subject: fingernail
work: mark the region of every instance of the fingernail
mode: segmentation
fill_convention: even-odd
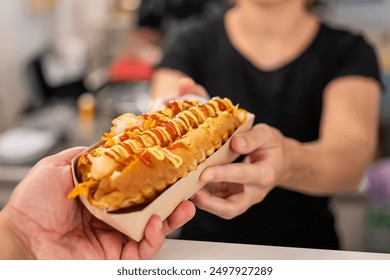
[[[238,146],[238,148],[243,149],[245,149],[247,144],[245,139],[241,137],[236,137],[236,143]]]

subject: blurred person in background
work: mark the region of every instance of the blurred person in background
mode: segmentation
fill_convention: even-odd
[[[204,20],[207,19],[222,15],[229,6],[229,0],[162,0],[158,1],[152,0],[143,0],[141,3],[138,14],[138,26],[146,28],[150,28],[159,32],[163,35],[179,27],[180,25],[187,24],[192,21]]]
[[[164,40],[168,33],[174,32],[177,28],[189,25],[198,20],[204,20],[220,16],[228,9],[230,1],[225,0],[142,0],[137,12],[136,28],[131,32],[130,53],[132,53],[153,65],[160,59],[160,48]]]
[[[162,58],[152,79],[152,93],[155,98],[174,98],[187,92],[204,96],[226,96],[246,110],[255,114],[255,125],[250,131],[241,133],[232,139],[231,148],[242,155],[244,159],[230,164],[207,168],[200,177],[207,185],[194,196],[193,202],[204,211],[198,211],[194,218],[182,228],[180,238],[198,240],[312,248],[340,249],[339,242],[334,223],[334,217],[329,205],[330,197],[334,194],[356,191],[373,156],[376,146],[381,84],[380,71],[374,49],[361,35],[337,28],[321,21],[314,12],[317,2],[310,0],[237,0],[234,6],[221,16],[184,26],[167,35]]]
[[[138,243],[96,218],[76,199],[68,199],[67,195],[74,186],[71,171],[71,160],[86,148],[80,148],[69,149],[57,154],[43,159],[35,165],[25,178],[16,187],[8,203],[0,213],[0,259],[138,259],[149,259],[157,253],[163,244],[166,235],[182,225],[194,215],[195,208],[193,204],[187,201],[180,204],[168,218],[163,221],[156,215],[151,218],[145,230],[145,237]]]
[[[150,81],[155,66],[161,58],[161,47],[167,34],[175,31],[178,27],[187,26],[198,20],[203,20],[222,15],[229,6],[228,4],[229,0],[142,0],[137,8],[137,12],[133,22],[128,42],[124,48],[116,57],[110,67],[110,80],[115,82],[132,81]]]

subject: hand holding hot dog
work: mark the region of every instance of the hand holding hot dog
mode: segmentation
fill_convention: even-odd
[[[195,212],[194,205],[188,201],[181,203],[176,209],[165,221],[161,222],[158,216],[152,216],[145,230],[145,237],[140,242],[136,242],[96,218],[86,210],[78,199],[67,199],[67,194],[73,187],[72,175],[70,165],[70,161],[85,148],[73,148],[46,158],[37,163],[24,179],[15,189],[8,203],[0,213],[0,259],[148,259],[155,255],[162,245],[165,239],[165,235],[179,227],[192,218]]]
[[[278,130],[263,124],[260,124],[253,127],[251,130],[237,134],[231,139],[231,148],[236,152],[242,154],[247,155],[243,162],[229,164],[211,167],[207,168],[202,174],[200,178],[203,182],[208,183],[204,188],[195,195],[192,201],[200,208],[207,211],[215,214],[226,219],[230,219],[244,212],[253,205],[262,201],[267,194],[272,190],[283,172],[285,157],[283,142],[283,138]]]

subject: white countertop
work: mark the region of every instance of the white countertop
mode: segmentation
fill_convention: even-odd
[[[230,260],[254,259],[259,260],[390,260],[390,254],[345,251],[308,249],[270,246],[250,245],[225,243],[207,242],[167,239],[160,252],[156,255],[154,259],[179,260],[202,260],[206,259]]]

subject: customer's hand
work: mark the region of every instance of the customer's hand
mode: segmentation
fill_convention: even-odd
[[[194,80],[188,77],[184,77],[179,80],[178,85],[178,96],[181,97],[187,95],[193,95],[208,100],[210,97],[206,90],[203,86],[200,85],[195,83]]]
[[[160,109],[164,105],[168,104],[168,102],[174,100],[183,98],[184,99],[185,97],[191,99],[193,98],[198,99],[202,102],[204,102],[211,98],[210,97],[204,87],[200,85],[195,83],[194,80],[188,77],[181,77],[178,81],[177,87],[174,91],[163,97],[158,98],[154,98],[149,105],[148,111],[156,111]]]
[[[283,136],[279,131],[267,125],[262,124],[258,124],[248,131],[240,133],[233,137],[231,141],[231,148],[238,153],[247,155],[243,162],[209,167],[203,171],[200,179],[207,184],[194,197],[192,201],[200,208],[226,219],[231,219],[243,213],[253,205],[262,201],[267,194],[271,191],[283,174],[285,168],[286,160],[284,151]]]
[[[158,216],[153,216],[146,227],[144,239],[139,242],[135,242],[116,230],[92,216],[77,199],[68,199],[67,195],[73,187],[70,162],[84,148],[73,148],[43,159],[33,167],[26,177],[15,189],[7,205],[0,213],[0,242],[2,249],[0,253],[0,258],[41,259],[148,259],[155,255],[161,247],[165,239],[165,235],[176,229],[192,218],[195,212],[194,205],[190,202],[184,202],[179,205],[169,218],[162,222]]]

